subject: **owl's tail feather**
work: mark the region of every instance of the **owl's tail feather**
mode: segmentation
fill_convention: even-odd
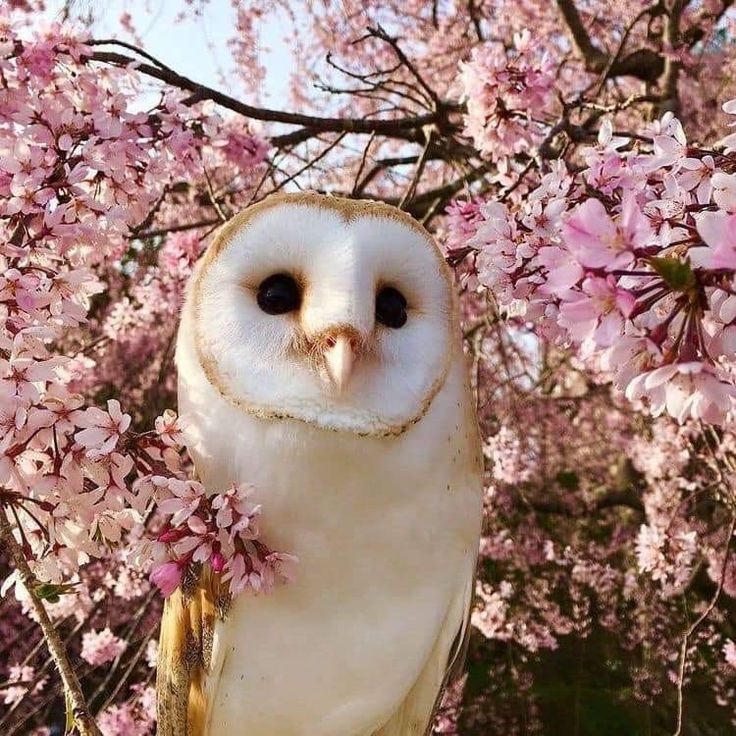
[[[206,736],[206,730],[209,705],[205,686],[211,662],[214,626],[217,618],[223,618],[228,604],[227,597],[217,575],[197,570],[191,572],[180,589],[176,591],[166,600],[161,625],[157,670],[157,736]]]

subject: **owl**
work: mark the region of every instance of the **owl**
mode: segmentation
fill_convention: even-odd
[[[189,449],[204,487],[219,490],[234,482],[254,485],[253,499],[262,505],[261,536],[270,546],[298,556],[297,578],[266,595],[242,594],[233,600],[225,617],[219,615],[216,582],[202,575],[190,591],[173,595],[165,605],[158,669],[159,734],[182,736],[422,736],[429,733],[442,689],[463,664],[482,515],[482,466],[479,437],[466,368],[451,273],[431,236],[407,214],[382,203],[301,193],[275,195],[245,210],[223,227],[199,263],[188,288],[177,341],[180,413],[186,418]]]

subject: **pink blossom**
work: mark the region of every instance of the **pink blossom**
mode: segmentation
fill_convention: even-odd
[[[736,212],[736,174],[728,174],[718,170],[711,178],[711,182],[713,190],[712,194],[714,202],[722,209],[730,213]]]
[[[634,258],[634,250],[648,244],[651,234],[651,228],[648,220],[640,211],[633,196],[628,196],[624,203],[621,215],[616,223],[609,215],[601,202],[596,199],[588,199],[578,207],[564,225],[562,234],[566,245],[581,264],[588,267],[613,269],[627,266]]]
[[[183,575],[183,567],[177,561],[169,561],[153,569],[151,573],[151,581],[161,592],[164,597],[169,597],[180,585]]]
[[[166,445],[172,447],[184,445],[184,441],[179,419],[175,412],[167,408],[162,415],[156,418],[155,423],[155,429],[158,434]]]
[[[26,665],[11,665],[8,671],[7,685],[0,693],[3,697],[3,701],[6,705],[13,706],[17,706],[30,691],[34,693],[41,692],[44,688],[48,681],[48,677],[42,677],[36,682],[36,672],[34,667]]]
[[[126,642],[113,634],[109,627],[101,630],[85,632],[82,637],[82,646],[81,655],[83,659],[93,666],[97,666],[116,659],[126,649]]]
[[[736,269],[736,214],[730,214],[720,211],[715,212],[705,212],[699,215],[696,221],[698,233],[709,248],[707,256],[698,259],[707,267],[717,268]]]
[[[720,142],[725,148],[728,153],[736,149],[736,133],[731,133],[723,138]],[[736,99],[723,103],[722,108],[726,113],[732,115],[736,114]],[[729,123],[729,127],[734,127],[735,122]]]
[[[666,365],[635,377],[626,388],[626,395],[632,400],[642,400],[646,402],[652,414],[657,416],[666,410],[681,423],[688,418],[701,419],[707,422],[719,424],[723,422],[736,396],[736,387],[727,381],[720,378],[716,372],[706,364],[694,362]]]
[[[635,297],[627,291],[616,286],[616,281],[612,277],[604,278],[590,277],[583,282],[582,289],[585,296],[562,304],[560,308],[559,324],[567,329],[574,340],[580,341],[592,339],[601,347],[609,347],[622,332],[625,318],[631,316],[635,303]]]
[[[98,457],[108,453],[114,449],[121,437],[130,425],[131,419],[130,415],[123,413],[118,400],[112,399],[107,402],[107,412],[95,407],[89,407],[78,420],[78,426],[86,428],[76,434],[74,439],[87,449],[89,457]]]
[[[159,503],[159,508],[163,513],[172,515],[171,524],[178,526],[187,520],[198,508],[205,494],[204,486],[195,481],[185,481],[171,480],[167,486],[172,496]]]
[[[140,712],[135,703],[131,702],[126,702],[119,705],[114,704],[105,709],[98,717],[98,724],[103,736],[139,736],[149,736],[153,723],[151,718]]]
[[[687,141],[681,123],[669,113],[662,120],[660,134],[653,137],[653,155],[648,164],[649,169],[656,169],[681,163],[685,156]]]
[[[222,150],[227,160],[247,170],[265,160],[269,150],[269,145],[263,140],[248,133],[245,134],[237,131],[229,131],[226,137],[221,144]]]
[[[640,571],[649,573],[653,579],[661,584],[666,595],[671,595],[682,590],[689,578],[697,549],[697,534],[693,531],[680,531],[673,534],[666,529],[651,525],[641,525],[636,544],[637,559]]]
[[[465,201],[457,199],[452,201],[445,211],[448,219],[447,235],[443,243],[447,251],[448,257],[468,247],[469,241],[473,238],[482,219],[479,200],[471,200]]]
[[[680,186],[687,190],[696,189],[696,193],[697,201],[701,204],[708,204],[713,190],[712,178],[715,170],[715,163],[712,155],[707,155],[700,158],[683,158],[681,167],[685,170],[679,174],[678,179]]]
[[[736,645],[731,639],[727,639],[724,645],[722,650],[724,655],[725,660],[731,667],[736,668]]]
[[[549,58],[535,44],[528,30],[514,36],[514,48],[508,51],[499,44],[492,43],[474,47],[470,61],[461,64],[461,81],[468,109],[465,119],[466,130],[482,153],[494,159],[510,152],[517,152],[531,142],[539,139],[540,130],[531,120],[533,110],[546,105],[552,96],[555,82]]]

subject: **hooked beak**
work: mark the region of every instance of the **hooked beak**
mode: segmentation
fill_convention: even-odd
[[[338,394],[342,392],[349,381],[352,374],[356,356],[353,341],[349,336],[341,334],[329,339],[324,353],[326,368],[331,382]]]

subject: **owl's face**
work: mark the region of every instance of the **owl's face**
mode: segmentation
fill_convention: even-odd
[[[431,237],[408,216],[386,205],[306,194],[276,196],[241,213],[224,228],[206,254],[194,278],[189,298],[193,300],[194,340],[198,359],[208,380],[227,401],[242,410],[263,417],[296,419],[330,429],[370,435],[398,434],[422,417],[443,383],[458,339],[452,284],[447,267]]]

